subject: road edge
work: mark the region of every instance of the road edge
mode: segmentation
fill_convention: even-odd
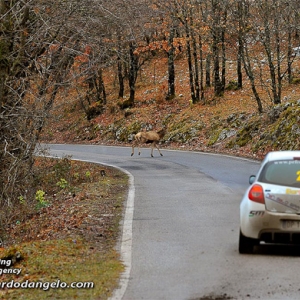
[[[127,198],[124,215],[123,221],[121,225],[122,227],[121,233],[122,232],[120,244],[120,252],[121,260],[126,268],[122,273],[119,280],[119,287],[114,290],[112,296],[107,299],[112,300],[121,300],[125,294],[129,281],[132,263],[132,230],[134,207],[135,191],[134,180],[134,176],[128,171],[120,167],[110,164],[95,161],[91,160],[79,160],[82,161],[103,165],[115,168],[126,174],[129,178],[129,184]],[[80,159],[73,159],[78,160]]]
[[[121,230],[122,233],[120,241],[120,247],[119,251],[121,260],[125,267],[125,269],[122,273],[119,280],[119,287],[114,290],[112,296],[107,299],[112,300],[121,300],[125,294],[129,281],[132,263],[132,230],[134,207],[135,191],[134,180],[134,176],[128,171],[120,167],[114,165],[92,160],[76,159],[71,160],[93,163],[100,165],[103,165],[117,169],[126,174],[129,178],[129,182],[128,191],[123,221],[121,225],[122,229]],[[44,157],[53,157],[57,158],[57,156],[51,155],[44,155]]]

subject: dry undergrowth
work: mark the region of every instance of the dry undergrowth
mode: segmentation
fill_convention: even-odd
[[[69,284],[73,282],[93,282],[95,286],[91,289],[57,289],[49,288],[46,292],[43,288],[37,289],[0,289],[0,299],[106,299],[117,286],[120,272],[124,269],[118,254],[114,249],[119,235],[119,223],[122,216],[123,202],[126,197],[128,180],[127,176],[118,170],[98,165],[65,160],[64,165],[53,160],[45,162],[43,158],[39,158],[39,165],[44,171],[47,164],[47,174],[42,172],[40,189],[48,192],[44,199],[47,204],[42,208],[31,212],[27,219],[23,218],[24,222],[17,220],[6,229],[5,247],[0,250],[0,257],[2,262],[12,259],[14,261],[13,270],[21,269],[20,275],[4,274],[0,276],[1,282],[9,283],[13,280],[24,284],[28,282],[42,282],[46,288],[48,282],[65,282]],[[58,167],[68,169],[68,181],[60,179],[54,186],[54,174]]]

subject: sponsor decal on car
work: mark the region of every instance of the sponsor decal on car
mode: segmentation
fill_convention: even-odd
[[[300,171],[297,171],[296,174],[297,174],[297,178],[296,181],[300,181]]]
[[[264,216],[265,211],[250,211],[249,216],[249,217],[260,216]]]
[[[266,198],[270,200],[278,203],[282,205],[292,209],[296,211],[298,211],[300,210],[300,206],[293,203],[290,203],[289,201],[281,199],[281,198],[273,194],[267,193],[266,196]]]
[[[286,194],[293,195],[300,195],[300,190],[296,190],[288,188],[286,190]]]

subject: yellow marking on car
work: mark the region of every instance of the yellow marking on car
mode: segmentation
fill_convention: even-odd
[[[286,190],[286,194],[293,195],[300,195],[300,190],[298,190],[287,188]]]

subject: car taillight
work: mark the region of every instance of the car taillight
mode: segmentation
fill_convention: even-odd
[[[255,202],[261,203],[264,204],[265,202],[263,189],[261,185],[255,184],[251,187],[251,188],[248,194],[249,199]]]

